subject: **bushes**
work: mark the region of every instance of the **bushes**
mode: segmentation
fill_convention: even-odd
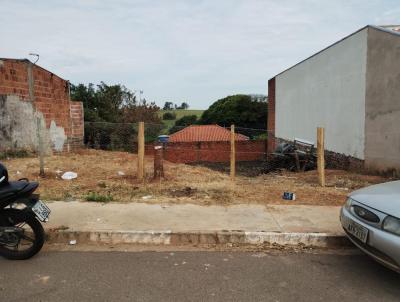
[[[164,121],[165,120],[175,120],[176,118],[176,113],[172,112],[167,112],[165,113],[164,113],[162,117]]]
[[[137,139],[137,128],[135,124],[122,124],[106,123],[86,122],[85,125],[85,145],[91,148],[107,150],[124,151],[133,151],[133,144]]]
[[[97,149],[117,151],[122,151],[133,152],[137,151],[137,145],[138,123],[115,123],[93,122],[85,122],[85,138],[84,142],[87,147]],[[148,143],[154,142],[160,134],[163,128],[163,124],[157,124],[145,123],[145,142]]]
[[[113,201],[113,197],[109,193],[106,195],[100,194],[95,192],[91,192],[85,196],[85,200],[87,201],[100,202],[108,202]]]
[[[170,129],[169,133],[172,134],[186,127],[197,123],[197,116],[195,115],[186,115],[176,121],[174,126]]]
[[[143,99],[138,100],[135,94],[124,86],[119,84],[115,85],[108,85],[103,82],[96,86],[92,84],[87,85],[81,84],[71,86],[71,100],[82,101],[84,106],[85,131],[84,144],[90,148],[121,151],[134,151],[134,143],[137,139],[137,122],[142,121],[151,124],[160,124],[161,121],[158,115],[159,107],[153,102],[149,102]],[[154,127],[146,133],[146,141],[156,140],[160,127]]]

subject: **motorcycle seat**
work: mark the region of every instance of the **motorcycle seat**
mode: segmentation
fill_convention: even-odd
[[[2,186],[0,186],[0,198],[4,195],[8,195],[11,193],[17,193],[25,189],[29,184],[29,182],[23,181],[10,181],[10,182]]]

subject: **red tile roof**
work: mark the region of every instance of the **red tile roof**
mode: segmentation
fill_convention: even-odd
[[[230,131],[220,126],[216,125],[191,125],[169,136],[169,142],[187,142],[220,141],[230,141],[230,135],[231,135]],[[249,139],[248,137],[241,134],[236,134],[236,141],[244,141]]]

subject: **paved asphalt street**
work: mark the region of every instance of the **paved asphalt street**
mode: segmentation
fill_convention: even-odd
[[[322,253],[318,254],[302,253],[214,252],[56,252],[47,251],[28,261],[16,262],[0,259],[0,301],[7,301],[297,301],[400,301],[400,277],[361,254],[344,254]]]

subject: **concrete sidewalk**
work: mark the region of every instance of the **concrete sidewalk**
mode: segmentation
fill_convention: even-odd
[[[110,203],[106,204],[90,202],[50,202],[48,204],[52,211],[50,221],[44,226],[50,231],[58,228],[58,232],[49,232],[53,241],[65,241],[71,239],[75,239],[113,243],[152,243],[159,244],[202,243],[252,243],[256,244],[265,243],[318,245],[325,246],[324,238],[340,239],[343,235],[339,220],[339,207],[284,205],[271,205],[265,206],[257,205],[211,206],[201,206],[188,204],[182,205],[152,205],[141,203]]]

